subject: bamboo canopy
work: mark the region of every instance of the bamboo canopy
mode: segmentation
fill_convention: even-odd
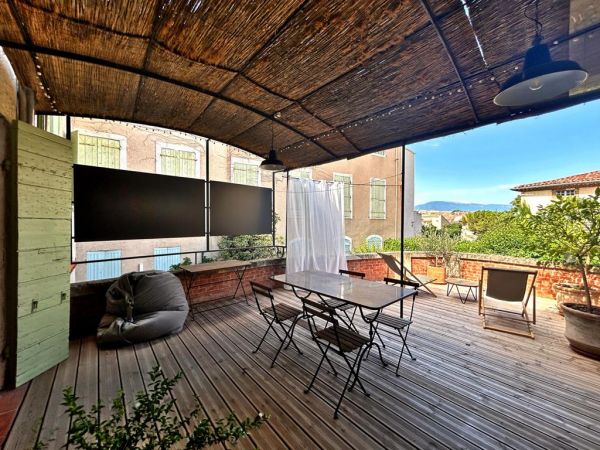
[[[585,84],[552,101],[518,110],[497,106],[492,102],[502,83],[522,67],[524,53],[531,44],[536,24],[524,16],[531,13],[531,2],[517,0],[117,0],[0,0],[0,41],[22,84],[35,88],[37,113],[96,117],[149,124],[209,137],[263,156],[270,150],[272,123],[280,159],[291,168],[346,158],[493,123],[534,115],[598,98],[600,94],[600,3],[596,0],[540,0],[539,6],[544,42],[550,45],[553,58],[575,60],[591,74]]]

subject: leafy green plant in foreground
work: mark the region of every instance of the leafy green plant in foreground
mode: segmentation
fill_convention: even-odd
[[[269,417],[262,414],[238,422],[233,413],[223,419],[217,420],[213,425],[208,418],[197,420],[201,410],[199,405],[187,418],[181,419],[175,408],[176,403],[172,394],[173,388],[181,377],[181,373],[172,378],[165,377],[160,368],[156,365],[149,373],[150,381],[147,392],[143,391],[136,393],[136,403],[125,417],[125,405],[122,393],[113,400],[110,417],[104,420],[100,420],[101,412],[105,407],[100,401],[86,412],[70,386],[63,390],[64,402],[71,424],[67,443],[75,448],[86,450],[149,449],[169,449],[178,444],[176,448],[199,449],[211,445],[225,442],[234,443],[265,423]],[[44,448],[42,443],[38,448]]]

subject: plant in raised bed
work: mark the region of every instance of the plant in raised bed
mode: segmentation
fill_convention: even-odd
[[[533,243],[542,263],[557,263],[576,268],[581,276],[581,285],[558,283],[554,288],[559,290],[566,285],[572,292],[579,291],[581,302],[566,302],[560,304],[566,320],[566,328],[565,335],[574,349],[580,352],[600,357],[600,306],[596,304],[600,292],[590,285],[590,271],[592,267],[600,265],[600,188],[596,188],[594,195],[588,197],[568,196],[560,196],[549,205],[541,209],[535,214],[524,212],[522,216],[523,224],[530,231]]]

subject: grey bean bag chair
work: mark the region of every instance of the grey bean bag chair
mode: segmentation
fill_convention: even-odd
[[[111,285],[106,295],[106,312],[99,324],[97,334],[97,341],[99,345],[129,344],[143,342],[167,335],[180,332],[183,328],[188,312],[188,304],[181,283],[177,277],[170,272],[154,271],[134,272],[123,275]]]

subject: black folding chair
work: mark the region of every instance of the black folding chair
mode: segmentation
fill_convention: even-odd
[[[378,330],[379,325],[383,325],[396,331],[399,335],[402,341],[402,346],[395,373],[399,377],[399,368],[405,348],[413,361],[417,359],[413,356],[407,343],[408,334],[412,320],[417,292],[418,283],[404,280],[399,280],[385,277],[383,281],[387,284],[393,284],[415,288],[415,292],[412,297],[412,303],[410,311],[410,315],[408,319],[403,317],[403,305],[401,304],[400,312],[398,316],[387,314],[381,311],[376,312],[366,315],[365,319],[371,323],[374,331],[385,349],[385,345]],[[364,358],[368,357],[369,352]]]
[[[309,393],[316,379],[324,360],[328,363],[336,377],[338,373],[327,355],[330,349],[343,357],[350,371],[334,412],[334,418],[337,419],[340,406],[347,390],[352,391],[356,381],[366,396],[370,395],[366,390],[359,378],[360,369],[364,354],[371,339],[362,335],[348,328],[340,327],[335,310],[321,303],[314,302],[306,299],[302,299],[304,312],[307,317],[312,338],[316,343],[323,355],[309,385],[304,392]],[[319,330],[314,317],[325,320],[325,326]],[[347,354],[358,349],[356,357],[352,363]]]
[[[275,303],[272,289],[259,283],[251,281],[252,290],[259,312],[265,319],[268,323],[268,327],[259,343],[257,347],[252,353],[257,353],[271,328],[275,334],[281,342],[281,343],[272,361],[271,367],[273,367],[280,352],[289,338],[289,341],[285,347],[286,350],[292,343],[300,354],[303,354],[293,339],[293,335],[296,324],[303,314],[302,310],[282,303]],[[259,300],[259,296],[263,297],[269,300],[270,306],[264,307]],[[279,325],[284,333],[283,340],[273,324]],[[286,322],[292,322],[288,326]]]
[[[324,298],[322,301],[325,305],[343,313],[347,321],[342,317],[338,314],[339,317],[346,326],[353,329],[356,332],[358,332],[357,328],[354,326],[353,321],[355,317],[357,309],[354,305],[344,301],[333,299]],[[366,278],[365,277],[365,273],[341,269],[339,271],[339,275],[345,275],[362,279]],[[354,309],[351,317],[349,316],[348,311]]]

